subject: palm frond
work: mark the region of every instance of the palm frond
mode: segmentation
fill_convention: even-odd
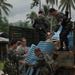
[[[10,10],[4,5],[2,6],[5,10],[10,12]]]
[[[75,4],[75,0],[71,0],[74,2]]]
[[[66,7],[66,3],[65,3],[62,8],[61,11],[62,12],[65,8]]]
[[[7,10],[3,7],[2,8],[3,10],[8,17],[8,14]]]
[[[14,7],[10,4],[5,2],[5,0],[0,0],[0,8],[4,11],[7,16],[9,11],[11,11],[8,9]]]
[[[49,11],[49,6],[45,5],[43,5],[43,11],[46,17],[48,15]]]
[[[8,7],[13,8],[13,6],[11,4],[7,3],[4,2],[4,5]]]
[[[73,2],[71,2],[71,5],[74,10],[75,10],[75,6]]]

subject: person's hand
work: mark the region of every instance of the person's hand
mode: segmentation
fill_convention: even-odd
[[[26,61],[21,61],[21,63],[25,65],[26,63]]]
[[[51,33],[51,36],[54,32],[53,30]]]
[[[27,54],[25,54],[22,56],[26,58],[27,56]]]
[[[46,33],[49,35],[47,36],[50,36],[55,32],[54,31]]]
[[[32,67],[34,65],[31,63],[30,62],[29,67]]]
[[[25,50],[25,53],[29,52],[27,51],[29,50]]]

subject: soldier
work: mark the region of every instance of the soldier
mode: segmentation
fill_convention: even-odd
[[[36,69],[40,68],[40,70],[39,75],[50,75],[50,74],[53,69],[52,65],[54,64],[54,60],[48,55],[44,53],[43,54],[39,48],[36,48],[34,51],[34,52],[38,58],[37,63],[38,64],[34,64],[34,65],[30,63],[31,64],[27,64],[28,66],[33,67],[35,71],[34,71],[33,75],[35,75],[35,73]],[[26,64],[26,62],[22,62],[22,64]]]
[[[33,25],[33,29],[34,27],[38,36],[39,40],[40,41],[45,41],[46,39],[47,32],[49,25],[47,24],[49,24],[45,16],[44,15],[43,11],[39,11],[38,14],[38,16],[35,20]]]
[[[16,75],[17,74],[17,75],[19,75],[19,65],[18,65],[18,60],[22,59],[23,57],[17,54],[17,52],[16,49],[18,45],[18,40],[15,39],[11,40],[10,45],[12,46],[9,48],[9,52],[8,52],[8,59],[9,59],[9,63],[8,64],[10,64],[10,61],[12,65],[9,66],[13,66],[11,68],[7,68],[7,69],[10,69],[9,75],[14,75],[15,74]],[[5,65],[9,67],[8,65]],[[13,71],[12,71],[13,70]],[[16,73],[16,74],[15,73]]]
[[[26,57],[27,57],[28,48],[27,48],[26,44],[26,40],[23,36],[20,41],[22,43],[17,47],[17,51],[18,55],[22,56],[24,58],[19,61],[20,62]],[[21,75],[25,75],[25,69],[26,67],[24,65],[20,72],[23,74]],[[21,65],[19,62],[19,67]]]
[[[28,56],[27,55],[28,49],[26,45],[26,39],[22,37],[20,41],[22,43],[17,47],[16,51],[17,49],[18,54],[24,57]]]
[[[34,51],[34,52],[38,58],[37,62],[38,60],[38,63],[32,66],[35,68],[33,69],[38,68],[40,67],[40,71],[39,75],[50,75],[51,72],[53,68],[52,65],[54,62],[54,61],[49,55],[42,52],[41,51],[39,48],[36,48]]]
[[[15,63],[19,58],[19,60],[23,58],[23,56],[21,56],[18,54],[16,49],[17,49],[18,44],[18,40],[14,39],[12,41],[11,39],[10,45],[11,43],[11,47],[9,49],[9,53],[8,54],[9,60],[13,60]]]
[[[62,51],[63,51],[63,42],[64,42],[66,46],[65,50],[68,51],[69,51],[68,44],[68,38],[67,37],[69,33],[71,30],[72,26],[72,22],[71,22],[69,18],[68,20],[68,16],[62,13],[57,13],[57,11],[53,8],[51,8],[49,12],[50,12],[50,16],[51,15],[55,17],[56,17],[58,24],[59,22],[62,26],[62,29],[60,33],[60,48],[57,50]]]

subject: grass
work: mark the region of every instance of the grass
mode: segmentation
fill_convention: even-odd
[[[0,61],[0,70],[2,70],[4,65],[4,62],[2,61]]]

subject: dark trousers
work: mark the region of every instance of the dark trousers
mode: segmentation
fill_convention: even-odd
[[[67,49],[68,47],[68,37],[67,37],[69,33],[70,32],[65,30],[67,29],[63,28],[60,34],[60,48],[63,48],[63,41],[65,43],[66,47]]]

